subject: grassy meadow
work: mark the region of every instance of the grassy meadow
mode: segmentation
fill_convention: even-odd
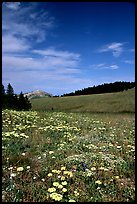
[[[36,99],[32,100],[33,106],[33,111],[23,111],[3,110],[2,113],[2,202],[53,202],[57,201],[62,202],[130,202],[135,200],[135,108],[135,100],[134,89],[125,92],[109,94],[103,94],[87,96],[56,98],[50,98]]]
[[[51,111],[53,107],[54,112],[55,111],[80,112],[90,112],[94,113],[99,112],[111,112],[109,113],[116,112],[135,112],[135,90],[134,88],[127,91],[122,92],[110,93],[101,94],[74,96],[65,97],[49,98],[32,99],[31,101],[33,110],[40,111],[47,110]]]

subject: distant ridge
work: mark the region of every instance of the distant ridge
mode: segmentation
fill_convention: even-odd
[[[23,95],[28,97],[28,99],[39,98],[48,97],[52,97],[52,95],[44,91],[40,90],[36,90],[36,91],[29,92],[27,93],[23,93],[25,94]]]

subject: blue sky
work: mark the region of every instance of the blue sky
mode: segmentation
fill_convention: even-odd
[[[9,82],[13,86],[15,93],[26,92],[37,90],[42,90],[50,93],[54,95],[59,95],[80,89],[96,85],[118,81],[135,81],[135,9],[133,3],[119,2],[103,2],[18,2],[6,2],[2,4],[2,82],[6,89]]]

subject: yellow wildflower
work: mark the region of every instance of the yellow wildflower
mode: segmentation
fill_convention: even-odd
[[[71,199],[67,202],[77,202],[75,200]]]
[[[51,177],[53,174],[52,173],[48,173],[48,177]]]
[[[91,170],[94,171],[97,169],[94,167],[92,167]]]
[[[53,186],[57,186],[55,187],[59,186],[59,183],[58,182],[54,182],[53,185]]]
[[[99,180],[98,179],[95,183],[100,185],[101,184],[103,183]]]
[[[57,173],[57,170],[52,170],[52,173]]]
[[[75,192],[75,196],[78,196],[79,194],[75,189],[74,194]]]
[[[68,172],[68,175],[71,177],[73,177],[73,173],[72,172]]]
[[[63,187],[60,183],[58,186],[59,189],[62,189]]]
[[[67,185],[67,182],[65,181],[60,183],[62,183],[62,185]]]
[[[52,193],[51,195],[50,193],[50,197],[56,201],[58,201],[62,200],[63,196],[60,194],[56,193]]]
[[[65,177],[63,176],[62,175],[61,180],[65,180]]]
[[[63,187],[62,192],[67,192],[67,190],[68,189],[64,188]]]
[[[23,167],[19,167],[18,166],[17,171],[23,171],[24,168]]]
[[[52,188],[48,188],[48,192],[50,192],[51,193],[56,191],[56,190],[53,186]]]
[[[49,154],[53,154],[55,152],[53,151],[49,151]]]
[[[66,167],[64,165],[62,168],[61,166],[61,170],[66,170]]]
[[[115,176],[115,179],[119,179],[119,176]]]

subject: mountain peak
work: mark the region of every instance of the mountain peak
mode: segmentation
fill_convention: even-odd
[[[24,96],[27,96],[29,100],[30,99],[34,98],[47,97],[52,97],[52,95],[44,91],[40,90],[36,90],[36,91],[29,92],[24,94]]]

